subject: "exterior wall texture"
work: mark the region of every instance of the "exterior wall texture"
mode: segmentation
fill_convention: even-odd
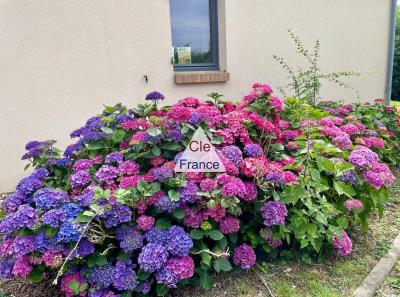
[[[168,97],[167,104],[188,95],[204,98],[206,94],[212,91],[223,93],[227,99],[236,100],[249,90],[251,84],[256,81],[269,83],[273,86],[285,84],[286,75],[273,60],[272,55],[277,54],[286,58],[291,64],[298,62],[294,46],[286,32],[287,28],[292,28],[310,48],[318,37],[321,42],[321,67],[324,71],[357,70],[366,73],[350,81],[364,101],[384,96],[389,30],[390,0],[299,0],[219,0],[221,68],[230,73],[230,81],[226,83],[185,85],[175,85],[171,59],[171,38],[168,0],[117,0],[0,0],[0,125],[2,129],[0,165],[0,192],[12,191],[17,181],[24,176],[24,163],[19,159],[24,151],[24,144],[30,140],[58,139],[58,147],[63,148],[70,143],[69,132],[78,127],[90,116],[99,112],[104,104],[119,102],[132,106],[143,100],[145,94],[153,90],[159,90]],[[327,99],[356,100],[356,92],[326,84],[323,88],[322,96]],[[149,77],[148,83],[143,79],[144,74]]]

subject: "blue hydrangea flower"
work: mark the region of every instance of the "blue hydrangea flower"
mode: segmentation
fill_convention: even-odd
[[[169,197],[165,195],[163,195],[158,201],[155,205],[158,209],[162,210],[162,211],[170,213],[178,207],[179,207],[180,203],[179,201],[171,201]]]
[[[111,209],[106,209],[106,210],[102,216],[105,220],[105,225],[108,229],[109,228],[116,226],[122,223],[128,222],[131,220],[132,214],[132,213],[129,207],[121,204],[115,204],[113,205],[112,205]]]
[[[168,250],[170,254],[177,256],[186,256],[189,254],[189,250],[193,247],[193,242],[191,237],[186,233],[182,227],[178,226],[172,226],[168,231],[168,240],[166,243],[167,250]]]
[[[98,289],[102,288],[103,289],[110,287],[113,282],[113,280],[115,272],[115,268],[109,263],[107,265],[99,267],[95,267],[92,272],[89,278],[89,282],[91,283],[94,288]]]
[[[122,291],[125,290],[132,291],[136,288],[139,283],[137,279],[135,271],[133,270],[133,266],[130,262],[117,261],[116,266],[115,264],[115,269],[113,281],[113,286],[117,289]]]
[[[70,202],[69,201],[69,197],[67,193],[65,191],[52,189],[48,188],[44,188],[39,190],[35,193],[33,197],[33,201],[35,202],[37,208],[41,209],[46,210],[54,208],[57,208],[64,203]]]
[[[80,233],[77,229],[71,222],[67,221],[61,225],[61,226],[57,235],[57,242],[61,243],[65,243],[78,241],[79,237],[80,237]]]
[[[144,246],[143,245],[144,238],[136,228],[131,226],[124,226],[122,227],[118,227],[116,231],[116,238],[121,241],[120,242],[120,248],[124,250],[126,252],[131,252],[137,249],[139,249]]]
[[[167,249],[163,246],[159,244],[155,243],[150,243],[143,247],[143,248],[140,254],[139,253],[138,262],[139,265],[144,271],[149,272],[153,272],[161,268],[168,258],[168,253]]]

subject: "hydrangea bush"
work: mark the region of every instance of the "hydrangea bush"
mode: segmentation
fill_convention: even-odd
[[[207,288],[211,287],[211,273],[235,269],[250,269],[257,260],[278,255],[278,251],[298,251],[302,254],[320,256],[333,247],[341,257],[352,252],[352,242],[346,231],[353,224],[367,225],[369,214],[376,209],[381,213],[388,197],[387,188],[395,179],[387,164],[396,164],[399,149],[396,111],[378,102],[373,105],[345,105],[333,102],[325,102],[315,108],[301,101],[289,98],[285,102],[274,96],[269,85],[256,83],[249,94],[236,104],[222,100],[219,94],[212,94],[213,101],[203,102],[190,96],[171,106],[158,108],[158,103],[165,98],[160,92],[152,92],[145,98],[150,102],[131,109],[121,105],[107,106],[101,114],[91,118],[81,127],[70,134],[76,141],[62,152],[53,147],[54,141],[31,141],[26,146],[27,153],[23,156],[35,170],[19,182],[14,193],[5,198],[2,205],[4,213],[0,225],[3,238],[0,248],[0,278],[7,279],[19,277],[38,282],[45,276],[54,278],[54,283],[65,296],[164,296],[171,289],[190,284]],[[225,173],[175,173],[174,167],[198,126],[203,129],[214,145],[226,169]]]

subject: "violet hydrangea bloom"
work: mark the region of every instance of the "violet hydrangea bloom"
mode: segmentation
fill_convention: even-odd
[[[188,255],[190,250],[193,246],[193,241],[191,237],[186,233],[182,227],[178,226],[172,226],[168,231],[168,240],[166,243],[166,247],[170,254],[177,256],[186,256]]]
[[[344,230],[342,230],[341,238],[336,234],[337,233],[333,234],[333,245],[338,251],[338,252],[341,256],[345,256],[351,253],[352,251],[352,241]]]
[[[34,251],[35,250],[34,237],[32,236],[17,236],[12,243],[10,249],[10,253],[16,258],[21,257]]]
[[[35,202],[37,208],[45,210],[59,207],[61,205],[70,201],[68,194],[65,191],[48,188],[42,188],[35,193],[33,197],[33,201]]]
[[[171,201],[169,197],[166,195],[162,195],[156,203],[155,206],[160,210],[165,212],[170,213],[180,206],[180,202],[178,201]]]
[[[242,153],[239,147],[238,147],[234,145],[230,145],[222,148],[221,151],[224,157],[231,161],[236,165],[240,163],[243,159]]]
[[[133,269],[133,265],[129,262],[117,261],[115,268],[113,280],[113,285],[116,289],[121,290],[127,290],[132,291],[136,288],[139,283],[137,279],[135,271]]]
[[[145,233],[145,235],[144,235],[148,243],[155,243],[163,245],[165,245],[168,240],[169,240],[168,235],[168,230],[162,229],[153,228]]]
[[[353,170],[347,170],[337,177],[339,180],[350,184],[353,185],[358,185],[359,183],[358,177],[356,172]]]
[[[175,288],[179,280],[178,279],[170,269],[163,267],[162,267],[156,271],[156,279],[157,283],[166,285],[167,287],[171,288]]]
[[[145,100],[156,102],[159,100],[164,100],[165,98],[165,96],[159,92],[157,91],[153,91],[149,93],[148,93],[145,98]]]
[[[261,146],[257,144],[253,143],[252,144],[248,144],[244,147],[244,151],[247,156],[252,157],[262,157],[264,154],[264,152]]]
[[[149,243],[143,247],[141,253],[139,254],[138,261],[139,266],[146,272],[153,272],[159,269],[164,265],[168,258],[168,252],[166,248],[159,244],[155,243]]]
[[[4,280],[5,279],[13,279],[12,270],[14,266],[14,259],[11,257],[7,257],[0,259],[0,278]]]
[[[32,193],[38,189],[43,186],[43,181],[42,181],[39,179],[32,177],[26,177],[19,182],[16,188],[18,191],[26,195],[28,195]]]
[[[353,164],[362,169],[374,164],[378,162],[379,158],[377,154],[366,147],[360,146],[353,151],[351,153],[349,157],[349,162]]]
[[[16,212],[9,215],[3,219],[0,223],[0,233],[10,233],[20,228],[25,228],[23,227],[29,228],[33,226],[37,223],[38,216],[36,210],[26,204],[20,206]]]
[[[109,185],[114,183],[114,180],[117,176],[118,171],[116,167],[109,165],[103,165],[103,166],[99,168],[95,175],[95,178],[101,182],[104,182]]]
[[[191,182],[187,182],[187,183],[183,188],[179,188],[178,191],[181,197],[181,201],[187,203],[193,203],[200,199],[200,197],[197,193],[198,189],[199,190],[197,185],[195,183]]]
[[[87,159],[78,159],[73,166],[73,169],[75,172],[83,170],[86,171],[90,169],[93,165],[94,164],[93,160]]]
[[[109,263],[104,266],[98,266],[94,268],[89,278],[89,282],[93,287],[97,289],[110,287],[113,282],[115,273],[115,268]]]
[[[119,204],[116,204],[112,205],[111,209],[106,209],[106,210],[102,216],[105,220],[105,225],[108,229],[122,223],[128,222],[131,220],[132,214],[132,213],[129,207],[118,203]]]
[[[83,187],[90,183],[91,179],[91,177],[88,171],[84,170],[80,170],[73,174],[69,177],[69,182],[72,188],[75,189]]]
[[[120,152],[113,152],[109,154],[105,157],[105,163],[110,164],[115,163],[119,164],[123,162],[124,154]]]
[[[53,209],[43,214],[42,218],[41,218],[43,223],[55,228],[59,227],[61,223],[65,221],[67,217],[65,213],[62,209]]]
[[[131,226],[125,226],[121,227],[118,227],[116,233],[116,237],[120,242],[120,248],[126,252],[131,252],[135,250],[140,249],[144,244],[144,238],[136,228]]]
[[[2,203],[2,208],[8,213],[10,213],[16,211],[21,204],[26,200],[26,196],[23,194],[19,192],[14,192],[16,193],[11,194],[6,197]]]
[[[168,179],[172,177],[174,173],[173,169],[166,167],[157,167],[159,168],[154,168],[151,170],[151,174],[153,175],[155,179],[161,182],[167,181]]]
[[[285,224],[285,219],[288,214],[286,207],[282,202],[276,201],[268,201],[261,209],[261,213],[264,219],[264,224],[267,226],[277,225],[281,224]]]
[[[128,160],[119,164],[118,169],[118,173],[122,175],[126,175],[130,176],[138,174],[140,172],[140,168],[139,164],[132,160]]]
[[[243,269],[248,269],[255,264],[256,260],[256,255],[252,247],[246,244],[243,244],[235,248],[234,254],[233,261],[235,265],[239,265]]]

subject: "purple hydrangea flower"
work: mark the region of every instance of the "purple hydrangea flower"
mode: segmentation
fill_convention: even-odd
[[[125,226],[121,227],[118,227],[116,233],[116,237],[120,242],[120,248],[126,252],[131,252],[135,250],[140,249],[144,244],[144,238],[136,228],[131,226]]]
[[[147,272],[153,272],[159,269],[164,265],[168,258],[168,252],[166,248],[159,244],[155,243],[150,243],[143,247],[143,248],[138,258],[138,263],[143,270]]]
[[[252,247],[246,244],[243,244],[235,248],[234,254],[233,261],[235,265],[239,265],[243,269],[248,269],[255,264],[256,260],[256,255]]]
[[[277,225],[281,224],[285,224],[285,219],[288,214],[286,207],[282,202],[274,201],[269,201],[261,208],[261,212],[264,219],[264,224],[267,226]]]
[[[360,168],[365,168],[378,162],[379,158],[378,155],[369,149],[365,147],[359,146],[353,151],[351,153],[349,157],[349,162],[355,165]]]
[[[343,229],[341,236],[341,238],[339,238],[337,234],[333,234],[333,245],[338,251],[338,252],[341,256],[345,256],[351,253],[352,251],[352,242],[351,240],[345,231]]]
[[[73,174],[69,177],[69,182],[72,188],[75,189],[83,187],[90,183],[91,179],[91,177],[88,171],[84,170],[80,170]]]
[[[184,134],[178,129],[173,129],[171,130],[167,130],[165,134],[167,138],[172,138],[173,142],[177,143],[183,140],[184,138]]]
[[[339,180],[350,184],[353,185],[358,185],[359,183],[358,177],[355,171],[353,170],[348,170],[339,175],[338,178]]]
[[[195,183],[191,182],[187,182],[187,184],[182,188],[178,189],[178,193],[179,193],[181,197],[181,201],[185,203],[193,203],[199,200],[201,198],[200,197],[197,193],[199,189],[197,185]]]
[[[156,279],[157,283],[161,284],[165,284],[167,287],[171,288],[175,288],[179,280],[176,276],[170,269],[163,267],[159,269],[158,269],[156,273]]]
[[[118,170],[119,174],[124,175],[129,175],[129,176],[138,174],[140,172],[140,168],[139,164],[134,161],[130,160],[126,160],[128,161],[125,161],[120,164],[119,163]]]
[[[16,211],[21,204],[23,204],[26,199],[26,196],[23,194],[19,192],[14,192],[16,193],[11,194],[6,197],[2,203],[2,206],[4,210],[8,213],[10,213]]]
[[[118,171],[116,167],[109,165],[103,165],[103,166],[99,168],[95,175],[95,178],[101,182],[104,182],[110,185],[114,183],[114,180],[117,176]]]
[[[42,218],[41,218],[43,223],[55,228],[59,227],[61,223],[65,221],[67,217],[65,213],[62,209],[53,209],[43,214]]]
[[[180,203],[179,201],[171,201],[169,197],[166,195],[162,195],[155,205],[158,209],[168,213],[170,213],[178,207],[179,207]]]
[[[129,207],[121,204],[114,204],[111,209],[106,209],[106,210],[102,216],[105,220],[105,225],[108,229],[109,228],[116,226],[122,223],[128,222],[130,221],[132,217],[132,213]]]
[[[144,235],[148,243],[155,243],[163,245],[169,240],[168,236],[168,232],[167,230],[154,228],[146,232],[145,235]]]
[[[137,286],[139,283],[137,279],[135,271],[133,269],[133,265],[130,263],[121,261],[117,261],[115,268],[113,280],[113,286],[117,289],[122,291],[123,290],[133,291]]]
[[[73,166],[73,170],[76,172],[81,171],[86,171],[90,169],[93,165],[94,164],[93,160],[87,159],[78,159]]]
[[[20,228],[25,228],[23,227],[29,228],[36,224],[38,219],[36,210],[26,204],[20,206],[16,212],[9,215],[3,219],[0,223],[0,233],[10,233]]]
[[[56,160],[56,164],[55,165],[59,167],[68,167],[72,165],[72,163],[71,159],[67,158],[68,157],[64,157]]]
[[[285,184],[285,178],[283,172],[268,172],[265,176],[265,180],[269,183],[278,184],[276,185],[281,185]]]
[[[15,263],[13,258],[11,257],[8,257],[0,259],[0,278],[4,280],[13,278],[12,271],[14,264]]]
[[[78,246],[75,252],[75,256],[81,258],[91,254],[95,252],[95,248],[93,244],[88,240],[85,238],[80,241]]]
[[[230,145],[222,148],[221,151],[225,158],[226,158],[231,161],[236,165],[243,161],[243,157],[240,148],[234,145]]]
[[[98,289],[102,288],[106,289],[106,288],[110,287],[113,282],[114,279],[115,269],[109,262],[107,265],[99,267],[95,267],[92,272],[89,278],[89,282],[91,283],[94,288]]]
[[[123,162],[124,157],[123,153],[119,152],[113,152],[109,154],[105,157],[105,163],[110,164],[115,163],[119,164]]]
[[[77,218],[78,214],[82,209],[78,204],[74,203],[70,203],[63,205],[62,209],[64,212],[67,218],[67,219],[72,220]]]
[[[353,143],[348,135],[344,134],[345,135],[339,135],[333,138],[332,140],[336,145],[338,147],[342,149],[350,149]]]
[[[166,167],[160,167],[156,168],[155,167],[152,171],[151,169],[151,174],[153,175],[155,179],[161,182],[167,181],[168,179],[172,177],[174,173],[173,169]]]
[[[37,208],[45,210],[59,207],[61,204],[66,203],[70,200],[68,195],[65,191],[52,189],[48,188],[42,188],[35,193],[33,197],[33,201],[35,202]]]
[[[252,182],[244,182],[245,191],[242,192],[239,196],[241,199],[247,202],[252,201],[256,199],[258,195],[258,191],[256,185]]]
[[[244,147],[244,151],[247,156],[252,157],[262,157],[264,154],[264,152],[261,146],[257,144],[253,143],[252,144],[248,144]]]
[[[166,243],[167,250],[173,255],[178,256],[186,256],[188,255],[190,250],[193,246],[193,242],[191,237],[186,233],[182,227],[178,226],[172,226],[168,231],[168,240]]]
[[[39,179],[32,177],[29,177],[22,179],[18,184],[16,188],[18,191],[25,195],[28,195],[32,193],[38,189],[43,186],[43,181],[42,181]]]
[[[159,100],[164,100],[165,98],[165,96],[159,92],[157,91],[153,91],[149,93],[148,93],[145,98],[145,100],[156,102]]]
[[[49,174],[48,170],[44,168],[40,168],[35,170],[31,173],[30,177],[40,179],[42,179],[48,176]]]
[[[11,246],[10,252],[14,257],[15,258],[21,257],[34,251],[35,249],[35,244],[34,237],[32,236],[17,236],[14,240]]]
[[[74,201],[78,203],[79,205],[84,206],[88,206],[91,204],[94,194],[92,190],[90,189],[85,189],[82,193],[81,195],[77,196],[74,197]]]

